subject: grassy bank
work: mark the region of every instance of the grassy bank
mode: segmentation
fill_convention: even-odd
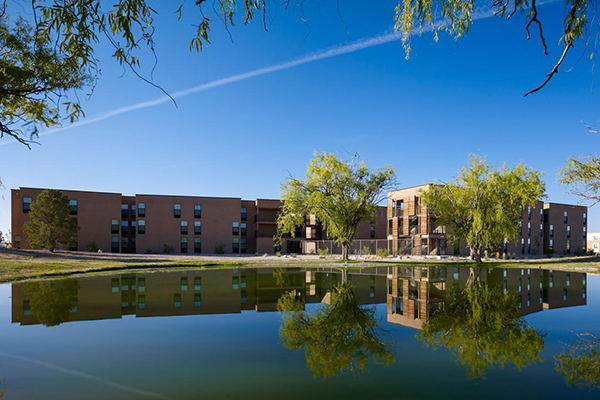
[[[0,282],[8,282],[14,280],[58,276],[80,273],[87,273],[139,269],[165,269],[181,267],[198,268],[253,267],[282,265],[289,267],[324,267],[339,266],[342,261],[338,258],[327,258],[323,259],[313,256],[288,257],[222,256],[205,256],[201,257],[189,256],[104,254],[86,253],[55,253],[0,249]],[[600,257],[574,257],[572,258],[561,258],[529,260],[488,261],[478,265],[465,260],[447,259],[438,260],[434,259],[421,260],[392,258],[386,259],[370,258],[350,261],[348,265],[352,267],[403,265],[426,266],[438,265],[452,267],[507,268],[535,268],[594,273],[600,273]]]

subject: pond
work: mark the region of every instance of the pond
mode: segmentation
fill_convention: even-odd
[[[411,267],[399,266],[342,270],[334,268],[306,269],[279,268],[148,271],[16,283],[0,285],[0,388],[4,399],[310,399],[325,398],[356,399],[439,399],[570,398],[585,399],[600,398],[600,276],[535,269],[476,269],[447,267]]]

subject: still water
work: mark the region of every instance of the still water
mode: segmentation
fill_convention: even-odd
[[[600,399],[600,276],[552,271],[510,269],[474,270],[463,268],[394,266],[351,270],[346,274],[337,269],[296,269],[276,268],[199,270],[128,273],[0,285],[0,385],[4,399],[366,399],[522,399]]]

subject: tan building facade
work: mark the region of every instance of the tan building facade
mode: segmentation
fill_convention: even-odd
[[[281,245],[276,247],[273,238],[277,231],[277,216],[282,205],[281,201],[274,199],[245,200],[237,198],[138,194],[134,196],[124,196],[119,193],[109,193],[66,190],[61,190],[70,200],[72,218],[76,218],[80,228],[76,242],[69,251],[86,251],[91,243],[95,243],[103,252],[128,253],[162,253],[170,249],[173,254],[212,254],[216,253],[237,254],[272,253],[278,251],[285,253],[315,253],[316,249],[328,243],[334,249],[317,221],[307,216],[306,225],[297,231],[295,237],[285,236]],[[44,188],[20,188],[11,190],[12,236],[12,247],[26,249],[30,248],[26,234],[22,230],[23,224],[30,220],[28,213],[32,204]],[[380,206],[375,224],[363,221],[359,226],[356,240],[379,240],[386,243],[386,208]]]
[[[516,241],[505,240],[498,250],[499,254],[522,256],[541,256],[548,253],[563,255],[584,253],[586,249],[587,223],[587,207],[581,206],[537,201],[534,206],[523,209],[520,224],[520,231]],[[447,241],[447,228],[438,224],[435,217],[421,200],[421,192],[428,190],[430,185],[423,185],[390,192],[388,196],[388,238],[392,252],[398,255],[415,255],[432,256],[447,255],[468,256],[469,252],[464,243],[456,245]]]

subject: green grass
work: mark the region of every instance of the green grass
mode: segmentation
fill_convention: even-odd
[[[154,259],[126,261],[121,259],[113,260],[106,254],[103,259],[93,257],[89,259],[78,259],[76,253],[54,254],[34,252],[18,254],[1,251],[0,256],[0,283],[22,279],[37,278],[68,275],[72,274],[105,272],[109,271],[150,269],[155,270],[161,270],[179,268],[223,268],[260,267],[280,265],[287,267],[328,267],[340,266],[344,261],[336,258],[314,259],[290,258],[274,258],[266,259],[262,257],[251,258],[241,262],[226,258],[220,261],[197,259],[171,261],[162,259],[159,255]],[[371,259],[364,261],[350,260],[345,263],[349,268],[360,268],[370,266],[387,266],[398,265],[464,267],[491,268],[539,268],[581,272],[600,273],[600,257],[573,257],[532,260],[491,260],[478,265],[464,260],[426,260],[412,261],[393,259]]]

